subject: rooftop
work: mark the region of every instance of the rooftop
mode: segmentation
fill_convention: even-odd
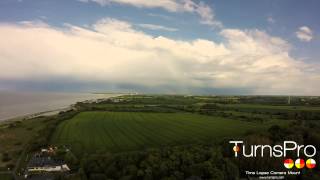
[[[35,154],[30,160],[27,167],[29,168],[32,167],[41,167],[56,166],[60,166],[64,164],[63,161],[60,161],[52,159],[50,156],[42,156],[38,154]]]

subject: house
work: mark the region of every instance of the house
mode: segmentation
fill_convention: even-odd
[[[62,161],[55,160],[50,157],[51,156],[47,156],[40,154],[35,154],[30,160],[27,166],[27,170],[29,173],[38,172],[65,172],[70,171],[69,167]]]
[[[63,174],[65,174],[70,171],[70,169],[66,163],[61,159],[62,158],[57,156],[58,147],[51,146],[47,148],[43,148],[38,152],[34,153],[29,160],[25,169],[25,173],[24,177],[27,179],[42,179],[51,180],[55,179],[55,176]],[[66,147],[60,150],[65,150],[65,152],[69,152],[70,150]]]

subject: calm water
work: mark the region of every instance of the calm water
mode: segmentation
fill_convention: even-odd
[[[72,104],[81,101],[118,96],[115,94],[102,94],[68,93],[44,93],[8,92],[0,92],[0,121],[21,116],[42,112],[55,110],[68,107]]]

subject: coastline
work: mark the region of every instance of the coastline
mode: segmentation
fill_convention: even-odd
[[[99,94],[111,95],[110,97],[106,97],[102,98],[101,97],[92,99],[89,99],[81,101],[76,102],[71,104],[66,107],[61,107],[57,109],[47,110],[48,111],[43,111],[32,113],[27,113],[29,114],[15,116],[3,119],[0,119],[0,125],[2,125],[13,122],[26,120],[42,116],[52,116],[57,114],[61,112],[62,111],[67,111],[73,109],[75,104],[79,102],[83,102],[90,103],[102,101],[112,98],[124,95],[126,94],[109,94],[101,93]]]
[[[42,116],[50,116],[55,115],[62,111],[70,110],[72,106],[71,104],[70,107],[65,108],[61,108],[53,110],[46,111],[34,113],[12,117],[8,119],[1,119],[0,121],[0,125],[12,122],[26,120]]]

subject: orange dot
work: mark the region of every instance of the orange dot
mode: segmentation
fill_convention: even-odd
[[[239,146],[234,146],[233,149],[234,152],[239,152],[240,150]]]

